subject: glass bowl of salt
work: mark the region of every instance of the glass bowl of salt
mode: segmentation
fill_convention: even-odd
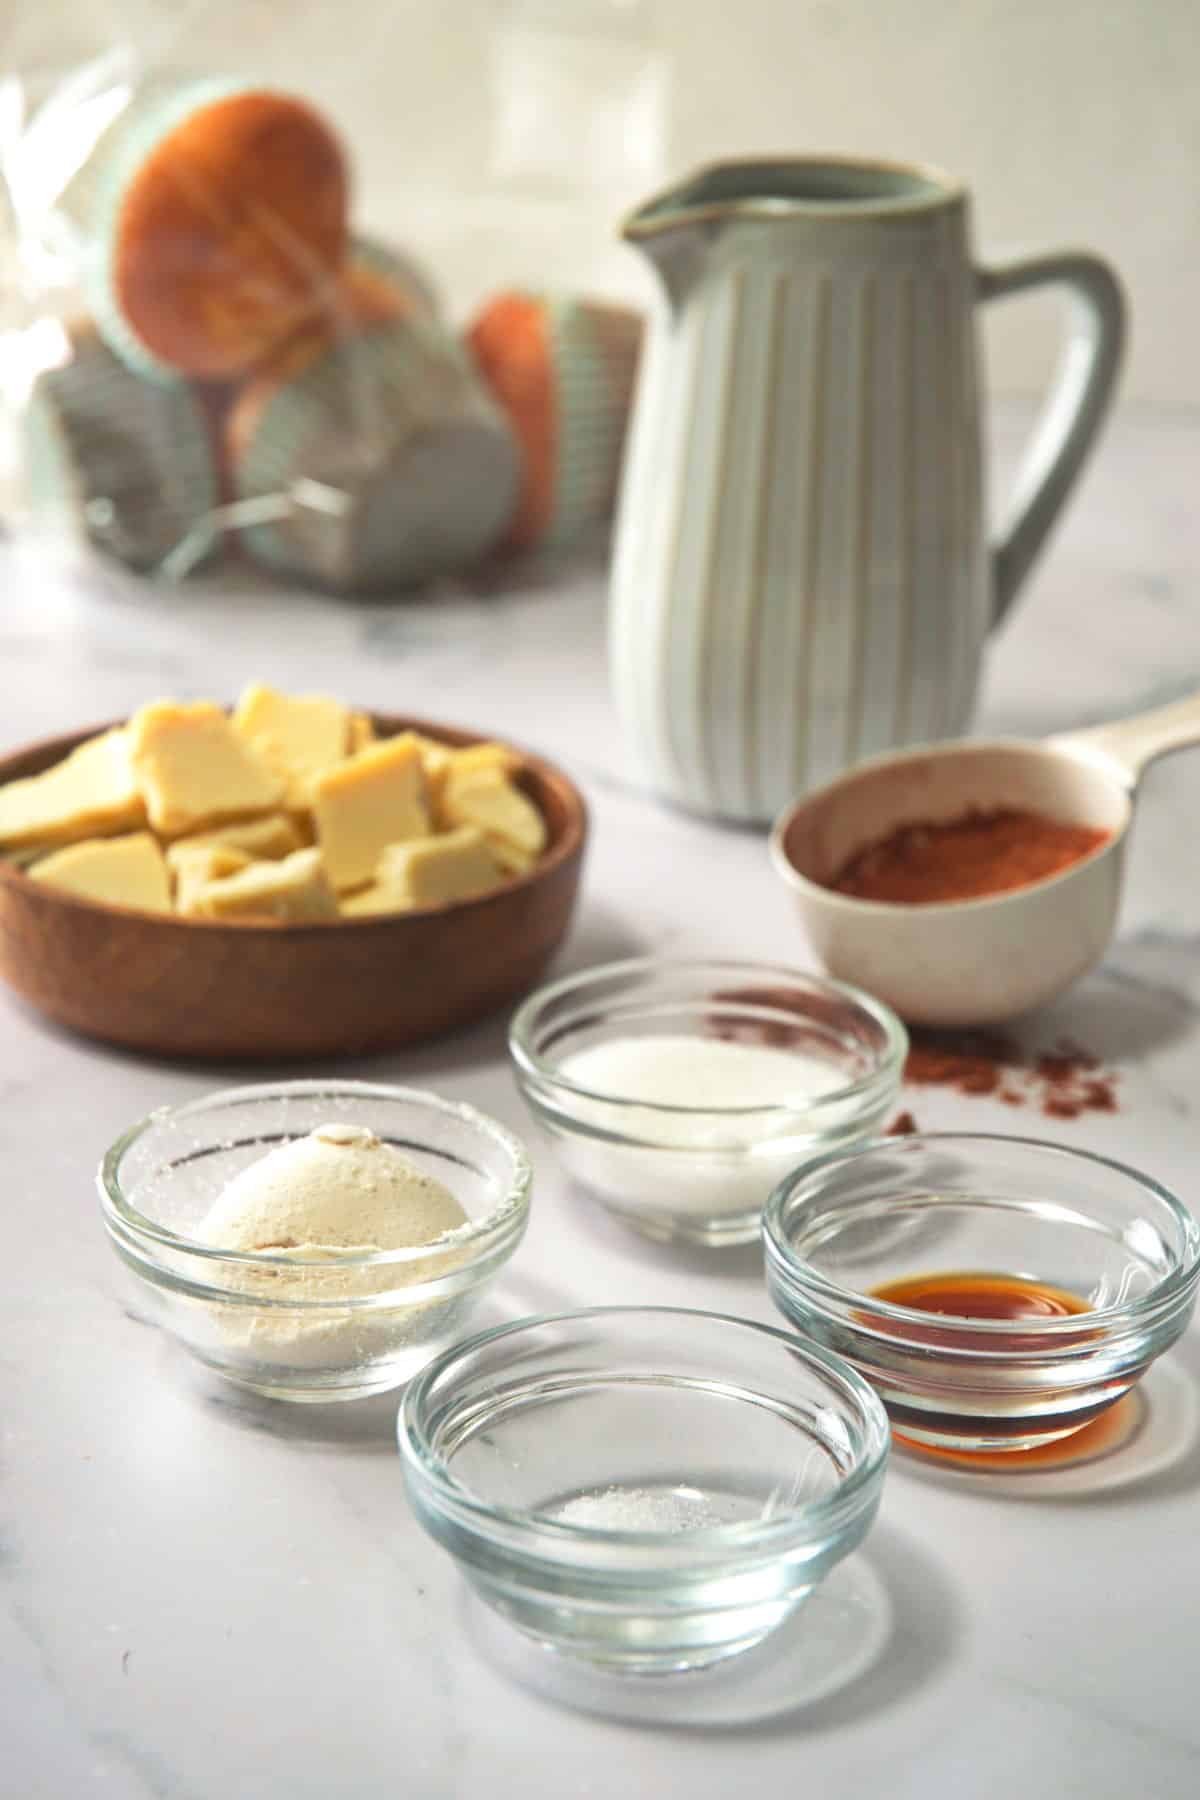
[[[880,1132],[896,1099],[908,1044],[904,1028],[888,1007],[852,986],[784,966],[744,961],[637,959],[602,965],[546,985],[529,998],[513,1018],[509,1044],[519,1086],[532,1114],[553,1140],[565,1169],[584,1190],[627,1223],[653,1239],[716,1247],[754,1241],[772,1188],[797,1165]]]
[[[659,1307],[604,1307],[518,1321],[462,1341],[426,1367],[408,1388],[398,1416],[398,1438],[406,1490],[418,1522],[454,1559],[476,1595],[511,1625],[551,1650],[618,1673],[662,1674],[703,1668],[750,1648],[781,1625],[865,1536],[878,1508],[888,1455],[887,1414],[868,1383],[837,1356],[782,1331],[726,1315]]]

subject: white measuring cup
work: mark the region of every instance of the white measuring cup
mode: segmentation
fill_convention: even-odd
[[[793,891],[806,932],[825,969],[883,999],[912,1024],[948,1027],[989,1024],[1009,1019],[1051,1000],[1085,973],[1105,953],[1119,908],[1125,848],[1140,776],[1153,759],[1200,741],[1200,693],[1175,703],[1107,726],[1050,737],[1045,740],[958,741],[888,754],[859,765],[823,788],[798,800],[779,817],[770,839],[774,866]],[[919,905],[875,902],[838,894],[825,886],[856,852],[908,822],[947,822],[972,809],[1019,808],[1110,833],[1103,846],[1062,872],[1035,884],[981,899]]]

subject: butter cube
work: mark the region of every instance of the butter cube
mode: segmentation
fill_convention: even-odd
[[[233,874],[248,866],[252,859],[245,851],[223,844],[194,844],[181,840],[167,848],[166,859],[168,870],[173,878],[176,910],[186,912],[193,897],[205,885]]]
[[[337,918],[337,903],[317,849],[308,847],[278,861],[254,862],[235,874],[207,883],[191,895],[184,909],[189,917],[221,920],[311,922]]]
[[[508,775],[520,765],[521,758],[516,752],[501,744],[489,741],[457,749],[422,738],[422,748],[428,743],[438,754],[429,769],[436,821],[440,829],[449,829],[457,822],[446,815],[442,799],[448,786],[478,773]]]
[[[347,749],[349,754],[354,754],[376,741],[376,732],[371,716],[362,712],[352,712],[350,716]]]
[[[534,853],[520,848],[511,842],[497,835],[485,834],[489,846],[503,870],[510,875],[517,876],[526,874],[536,866],[539,857]]]
[[[15,847],[30,845],[56,846],[87,837],[134,830],[146,822],[146,808],[131,761],[129,737],[123,729],[116,729],[86,741],[55,766],[41,774],[9,782],[0,787],[0,845]]]
[[[297,824],[281,811],[255,819],[235,821],[175,840],[175,847],[201,848],[217,845],[243,851],[252,859],[277,859],[305,846]]]
[[[390,741],[415,745],[419,753],[429,795],[435,811],[438,795],[454,754],[450,746],[412,730],[401,733]]]
[[[87,840],[59,850],[35,864],[29,871],[30,877],[88,899],[151,912],[170,911],[170,889],[167,868],[160,845],[148,831],[123,836]]]
[[[151,703],[135,714],[128,727],[133,766],[153,828],[172,837],[238,815],[266,812],[279,806],[286,784],[239,735],[221,709],[211,702],[179,703],[166,701]]]
[[[395,914],[413,909],[413,903],[407,900],[402,892],[391,885],[376,882],[339,897],[339,911],[343,917],[359,917]]]
[[[397,737],[371,746],[316,779],[313,795],[313,815],[318,841],[330,880],[339,892],[370,883],[384,847],[400,841],[427,835],[431,828],[424,775],[418,746]]]
[[[451,751],[449,775],[456,780],[476,772],[493,770],[505,775],[510,775],[519,768],[522,760],[519,754],[509,746],[493,741],[487,741]]]
[[[491,840],[507,844],[535,859],[546,845],[545,821],[528,797],[515,787],[498,767],[476,766],[459,773],[451,769],[441,799],[441,813],[450,826],[475,825]]]
[[[343,902],[343,911],[353,914],[393,911],[446,904],[484,894],[503,884],[504,872],[480,831],[467,827],[448,833],[389,846],[380,858],[376,882],[362,895],[353,895]]]
[[[388,846],[380,858],[376,881],[403,890],[412,906],[441,904],[472,897],[497,887],[503,881],[503,870],[482,832],[468,825],[447,833]]]
[[[246,687],[231,718],[235,730],[286,783],[286,805],[298,811],[311,805],[311,785],[316,776],[345,759],[350,741],[351,717],[349,709],[333,698],[319,695],[287,696],[259,683]]]

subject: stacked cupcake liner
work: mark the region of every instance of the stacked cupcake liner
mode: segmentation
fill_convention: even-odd
[[[624,341],[606,327],[602,309],[588,302],[557,300],[550,304],[551,333],[558,389],[557,480],[551,517],[544,542],[559,548],[611,513],[619,475],[640,338],[637,332],[625,334]]]
[[[567,296],[528,293],[504,296],[483,309],[470,334],[479,341],[483,379],[493,381],[501,404],[511,407],[515,430],[524,447],[526,500],[545,484],[547,499],[546,517],[520,523],[512,548],[562,548],[612,514],[641,340],[641,320],[625,310]],[[538,316],[545,367],[542,382],[504,381],[507,347],[493,308],[514,301],[522,302]],[[528,357],[526,344],[512,346],[514,370]],[[539,467],[542,441],[549,442],[550,468]],[[542,416],[530,416],[530,408],[540,408]]]
[[[272,567],[352,590],[409,584],[447,568],[464,566],[485,553],[511,517],[518,484],[518,455],[507,423],[475,377],[461,348],[436,325],[413,315],[336,341],[268,399],[233,471],[236,494],[244,502],[275,494],[291,500],[287,515],[276,522],[250,526],[244,536],[253,553]],[[417,464],[440,458],[445,464],[441,492],[429,491],[427,475]],[[419,495],[425,515],[417,518],[412,501]]]
[[[194,537],[197,562],[212,551],[219,535],[211,521],[220,496],[211,433],[202,404],[188,386],[151,384],[129,369],[101,338],[86,328],[72,331],[72,359],[39,375],[22,421],[30,505],[35,518],[57,521],[64,512],[88,541],[137,570],[155,570],[183,538]]]
[[[104,338],[130,368],[154,381],[175,385],[186,379],[145,345],[126,319],[114,287],[114,252],[121,206],[132,178],[161,141],[199,109],[242,94],[266,92],[261,86],[234,78],[213,77],[153,86],[139,93],[112,134],[77,179],[75,198],[81,220],[86,220],[88,251],[85,263],[85,290],[92,314]]]
[[[372,237],[355,235],[351,239],[348,261],[351,266],[359,266],[389,282],[412,302],[414,311],[431,320],[438,318],[441,308],[436,286],[428,272],[417,259]]]
[[[166,70],[140,76],[136,86],[126,91],[120,107],[112,108],[104,124],[94,135],[74,172],[66,179],[55,199],[55,217],[69,225],[82,245],[89,248],[98,215],[99,196],[109,182],[114,164],[123,144],[144,127],[146,120],[162,113],[185,89],[195,95],[197,88],[241,89],[247,84],[225,77],[200,78]]]
[[[241,95],[288,98],[246,78],[165,75],[142,80],[58,196],[58,215],[77,240],[94,327],[72,328],[72,360],[38,377],[23,425],[31,505],[38,518],[65,517],[76,532],[136,570],[182,575],[210,556],[228,528],[269,569],[337,591],[373,591],[467,569],[509,535],[509,547],[564,546],[612,513],[640,341],[641,319],[623,309],[565,296],[520,296],[538,309],[542,358],[527,407],[537,427],[523,448],[519,407],[492,390],[468,350],[439,323],[437,290],[419,260],[370,236],[352,235],[341,268],[366,271],[398,292],[404,311],[382,320],[346,301],[342,317],[314,279],[314,309],[306,323],[288,320],[278,342],[232,382],[197,382],[154,351],[123,312],[115,279],[122,203],[144,162],[188,118]],[[524,453],[526,494],[545,494],[549,512],[517,542]]]

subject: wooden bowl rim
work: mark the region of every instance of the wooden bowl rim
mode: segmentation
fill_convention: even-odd
[[[35,892],[40,900],[118,920],[137,921],[146,926],[187,931],[226,932],[238,938],[278,938],[282,932],[292,941],[305,935],[327,936],[332,929],[367,933],[402,927],[409,921],[469,913],[481,909],[514,892],[530,890],[580,854],[587,836],[588,809],[581,791],[559,766],[515,743],[457,726],[410,716],[351,707],[366,714],[385,739],[409,729],[457,748],[498,741],[521,756],[522,766],[559,791],[566,804],[567,819],[559,840],[541,857],[534,868],[505,882],[503,886],[471,898],[374,916],[317,921],[230,921],[188,917],[173,913],[156,913],[88,898],[31,878],[0,851],[0,884]],[[128,720],[117,720],[19,746],[0,757],[0,783],[17,778],[8,774],[11,763],[44,753],[56,752],[59,761],[87,739],[126,724]]]

